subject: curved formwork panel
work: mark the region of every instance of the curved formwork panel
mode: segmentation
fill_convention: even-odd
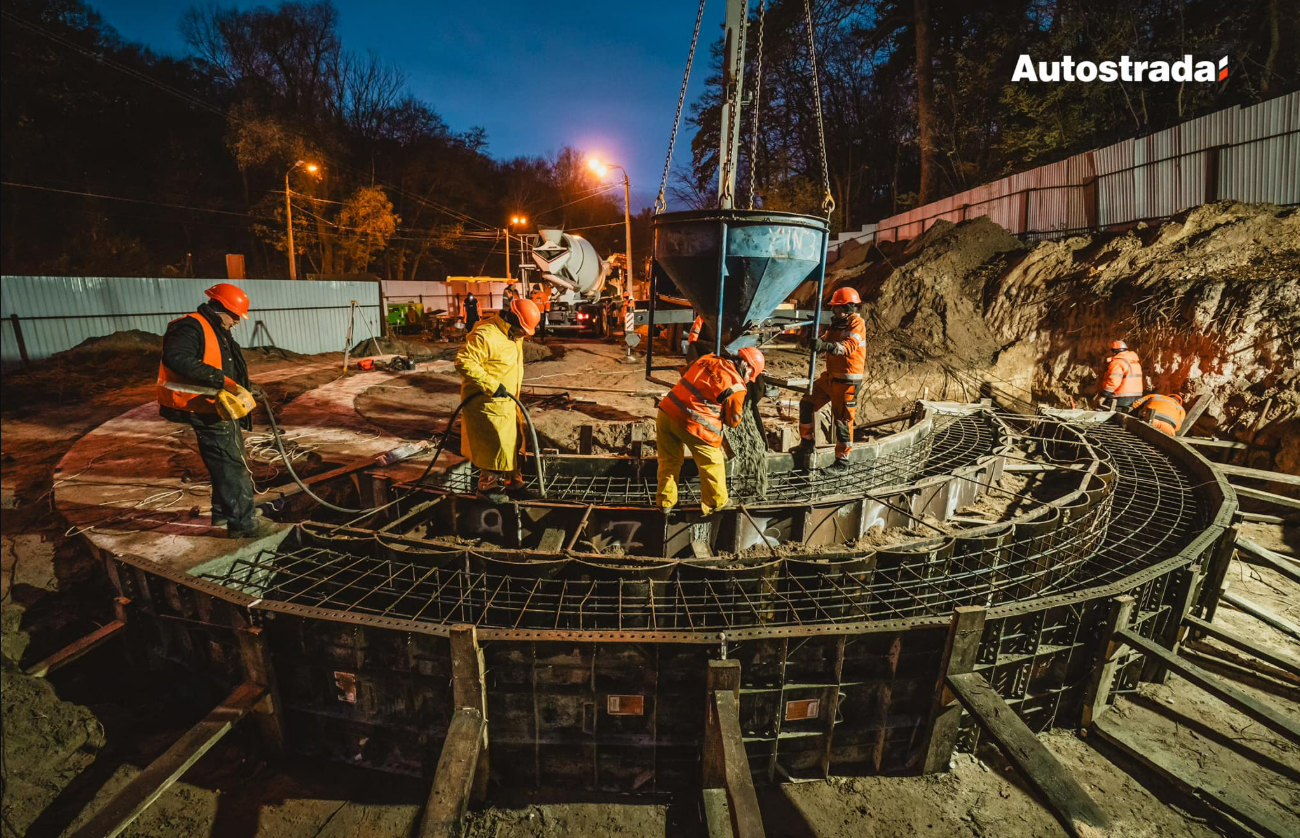
[[[985,622],[975,667],[1035,730],[1077,723],[1110,599],[1122,593],[1136,597],[1136,630],[1169,645],[1236,508],[1232,491],[1212,467],[1185,445],[1130,419],[1107,414],[1018,416],[976,406],[928,405],[915,426],[857,451],[852,482],[817,485],[774,456],[769,494],[708,518],[685,510],[666,516],[652,506],[642,463],[590,462],[583,480],[564,481],[580,465],[550,458],[553,486],[576,497],[487,508],[450,481],[412,494],[381,521],[302,524],[279,549],[212,565],[191,576],[160,571],[124,555],[110,560],[119,589],[150,614],[151,650],[229,682],[238,676],[242,635],[256,627],[269,648],[290,745],[296,751],[398,772],[431,773],[451,715],[451,630],[474,625],[484,655],[492,774],[501,782],[536,787],[565,785],[624,792],[668,790],[698,783],[707,662],[724,657],[742,661],[741,724],[752,770],[760,780],[920,770],[954,608],[984,608]],[[1058,488],[1044,497],[999,488],[1004,468],[1048,473]],[[956,514],[985,493],[1015,494],[1000,519],[983,521]],[[914,531],[899,540],[872,544],[873,532],[911,523]],[[1133,689],[1144,665],[1139,658],[1122,669],[1117,689]],[[617,483],[621,504],[595,503],[590,494]]]

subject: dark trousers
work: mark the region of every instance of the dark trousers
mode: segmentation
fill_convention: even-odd
[[[196,433],[199,452],[211,478],[212,490],[212,514],[214,518],[227,518],[230,531],[251,531],[254,527],[254,491],[251,478],[243,458],[243,438],[238,423],[233,421],[212,421],[196,417],[190,422]]]

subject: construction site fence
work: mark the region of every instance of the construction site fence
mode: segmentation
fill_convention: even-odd
[[[1031,239],[1050,239],[1085,233],[1122,230],[1142,222],[1160,220],[1197,205],[1220,200],[1293,205],[1300,203],[1300,100],[1299,91],[1245,108],[1236,106],[1145,136],[1132,138],[994,181],[842,234],[831,242],[828,259],[833,265],[846,247],[914,239],[940,219],[956,223],[985,216],[1014,234]]]
[[[191,312],[206,300],[204,291],[222,279],[180,278],[23,276],[0,277],[3,286],[0,333],[0,360],[6,370],[36,362],[92,339],[131,329],[162,336],[170,321]],[[239,280],[238,284],[247,291],[251,304],[248,318],[234,327],[233,334],[241,346],[275,348],[304,354],[343,351],[351,324],[353,345],[371,334],[381,334],[380,285],[372,281]]]
[[[506,282],[483,282],[461,281],[454,282],[432,281],[399,281],[385,280],[380,283],[385,304],[400,304],[419,303],[427,313],[442,310],[445,314],[465,316],[465,299],[472,293],[477,300],[480,312],[501,308]]]

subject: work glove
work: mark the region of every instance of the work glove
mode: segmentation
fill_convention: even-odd
[[[223,388],[227,393],[236,394],[243,388],[237,381],[227,376],[223,381]]]
[[[233,392],[224,389],[218,392],[216,398],[217,413],[225,420],[241,420],[255,409],[256,403],[252,394],[246,389],[236,383],[237,390]]]
[[[507,398],[510,394],[504,384],[499,384],[493,395],[494,398]]]
[[[812,343],[813,350],[820,354],[826,352],[831,345],[830,343],[819,338],[815,338]]]

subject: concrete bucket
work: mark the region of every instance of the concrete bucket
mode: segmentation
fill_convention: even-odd
[[[734,349],[749,342],[745,333],[768,317],[804,280],[817,278],[826,254],[827,224],[823,218],[782,212],[724,209],[665,213],[654,218],[654,259],[660,271],[669,278],[716,333],[721,335],[723,345]],[[719,258],[725,248],[726,259]]]

